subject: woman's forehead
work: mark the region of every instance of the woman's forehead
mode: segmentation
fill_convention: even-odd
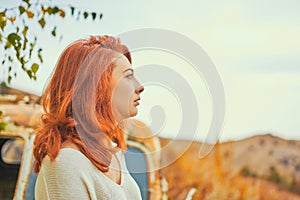
[[[132,67],[130,63],[127,58],[123,55],[121,55],[117,57],[114,62],[115,66],[114,71],[118,73],[122,73],[129,68],[132,69]]]

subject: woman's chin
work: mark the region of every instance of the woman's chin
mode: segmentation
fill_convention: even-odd
[[[136,116],[138,113],[138,109],[135,107],[134,107],[131,109],[125,113],[125,112],[120,114],[119,117],[120,115],[119,120],[121,117],[121,120],[125,120],[132,117]]]
[[[130,113],[130,117],[134,117],[135,116],[139,113],[138,112],[137,108],[134,108]]]

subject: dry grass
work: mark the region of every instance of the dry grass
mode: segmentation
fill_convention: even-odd
[[[196,192],[192,199],[219,200],[256,200],[271,199],[300,200],[299,190],[300,186],[298,165],[300,164],[300,141],[288,141],[269,135],[250,137],[242,141],[230,142],[216,145],[214,149],[208,156],[203,159],[198,159],[198,154],[201,143],[194,142],[174,163],[162,169],[162,174],[167,179],[169,186],[168,195],[170,199],[184,199],[191,188],[196,188]],[[165,162],[174,156],[186,142],[177,140],[176,144],[166,151],[162,151],[162,162]],[[169,141],[166,139],[161,139],[162,146],[166,145]],[[248,173],[241,173],[246,166]]]

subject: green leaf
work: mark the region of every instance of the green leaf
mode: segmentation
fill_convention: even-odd
[[[90,13],[92,14],[92,19],[95,20],[96,18],[96,13],[94,12]]]
[[[49,7],[45,10],[47,14],[48,13],[50,15],[54,14],[53,13],[53,11],[52,7]]]
[[[45,12],[49,14],[50,15],[56,14],[57,13],[61,11],[57,6],[53,7],[47,7],[49,8],[45,9]]]
[[[9,85],[12,79],[12,77],[10,76],[8,76],[7,81],[9,83]]]
[[[25,62],[26,64],[24,57],[26,56],[23,56],[19,59],[18,59],[23,67],[24,65],[25,67]]]
[[[0,112],[0,118],[3,114],[3,111],[1,109]]]
[[[9,72],[11,72],[12,68],[13,67],[9,66],[8,71]]]
[[[28,26],[25,26],[22,32],[22,33],[25,38],[28,30]]]
[[[56,35],[56,28],[55,26],[51,33],[55,38]]]
[[[32,73],[31,69],[27,70],[26,71],[26,72],[30,79],[32,78]]]
[[[12,45],[7,39],[6,44],[4,48],[6,51],[9,47],[10,49]]]
[[[7,123],[8,122],[1,121],[0,124],[0,132],[4,131],[6,129]]]
[[[2,34],[0,34],[0,42],[2,42]]]
[[[55,14],[59,12],[61,10],[56,6],[52,8],[53,12],[53,14]]]
[[[21,38],[18,34],[14,33],[12,33],[8,35],[7,39],[13,46],[17,46],[16,45],[21,39]]]
[[[4,30],[5,25],[6,27],[6,22],[7,20],[2,16],[0,16],[0,27],[3,32]]]
[[[39,69],[39,65],[37,63],[33,63],[31,67],[31,72],[35,74],[38,70]]]
[[[100,19],[101,20],[103,16],[102,12],[99,17]]]
[[[71,10],[71,14],[73,17],[75,9],[75,8],[71,6],[70,8]]]
[[[28,39],[24,36],[23,50],[24,52],[27,46]]]
[[[43,17],[38,21],[41,27],[44,28],[44,27],[46,23],[44,19],[44,17]]]
[[[20,49],[21,51],[21,45],[20,41],[17,40],[16,44],[14,45],[13,46],[15,50],[16,54],[15,54],[18,60],[20,60],[20,56],[21,52]]]
[[[85,11],[83,14],[85,20],[87,18],[89,14],[87,14],[89,13]]]
[[[42,50],[41,47],[38,51],[38,57],[41,63],[43,63],[43,59],[41,53]]]
[[[21,16],[25,11],[25,8],[23,6],[19,6],[19,11]]]
[[[30,58],[31,58],[32,52],[34,48],[35,44],[34,43],[30,43],[29,57]]]

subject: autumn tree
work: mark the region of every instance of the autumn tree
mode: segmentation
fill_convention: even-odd
[[[59,18],[63,20],[66,17],[74,18],[77,20],[81,19],[88,20],[100,20],[102,17],[102,13],[92,12],[80,9],[70,4],[66,5],[48,0],[49,1],[40,1],[38,0],[34,3],[29,0],[20,0],[19,4],[9,8],[2,8],[0,5],[0,46],[1,52],[0,61],[2,66],[1,70],[5,75],[9,84],[12,79],[17,76],[17,69],[20,68],[26,73],[30,79],[36,79],[36,74],[44,60],[43,53],[43,47],[39,45],[39,37],[36,33],[36,26],[49,32],[49,37],[54,37],[61,41],[63,35],[58,33],[59,26],[53,25],[52,27],[46,26],[54,18]]]

